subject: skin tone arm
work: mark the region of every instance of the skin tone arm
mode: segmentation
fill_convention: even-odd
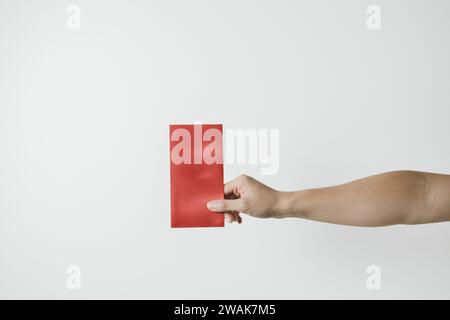
[[[437,174],[411,171],[395,171],[372,176],[335,186],[291,192],[284,192],[275,190],[250,177],[242,175],[224,185],[225,200],[214,200],[207,203],[209,211],[224,212],[227,221],[242,223],[240,213],[245,213],[251,216],[262,218],[276,218],[295,217],[330,223],[357,226],[373,227],[400,224],[417,224],[450,221],[450,175]]]

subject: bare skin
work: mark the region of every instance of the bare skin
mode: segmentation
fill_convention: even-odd
[[[330,223],[355,226],[374,227],[401,224],[419,224],[450,221],[450,175],[410,171],[395,171],[372,176],[335,186],[289,192],[277,191],[248,176],[242,175],[224,185],[225,200],[213,200],[208,203],[208,210],[225,213],[225,217],[228,222],[242,222],[241,213],[260,218],[278,218],[295,217]]]

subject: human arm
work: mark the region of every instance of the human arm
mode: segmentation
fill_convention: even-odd
[[[217,200],[208,203],[208,208],[213,211],[225,212],[229,221],[242,221],[239,212],[247,213],[252,216],[263,218],[276,218],[295,217],[336,224],[371,227],[398,224],[419,224],[446,221],[450,221],[450,175],[439,174],[411,171],[395,171],[372,176],[335,186],[303,190],[291,192],[284,192],[273,189],[248,176],[240,176],[225,185],[225,200]]]

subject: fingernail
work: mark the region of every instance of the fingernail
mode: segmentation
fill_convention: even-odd
[[[215,209],[217,206],[217,202],[215,201],[211,201],[207,203],[207,208],[210,209]]]
[[[225,219],[227,223],[231,223],[232,221],[230,216],[229,215],[225,215]]]

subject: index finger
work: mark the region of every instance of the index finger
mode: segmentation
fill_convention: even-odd
[[[224,186],[224,194],[226,195],[230,195],[232,194],[239,195],[235,193],[236,188],[237,184],[236,183],[236,179],[235,179],[228,181]]]

